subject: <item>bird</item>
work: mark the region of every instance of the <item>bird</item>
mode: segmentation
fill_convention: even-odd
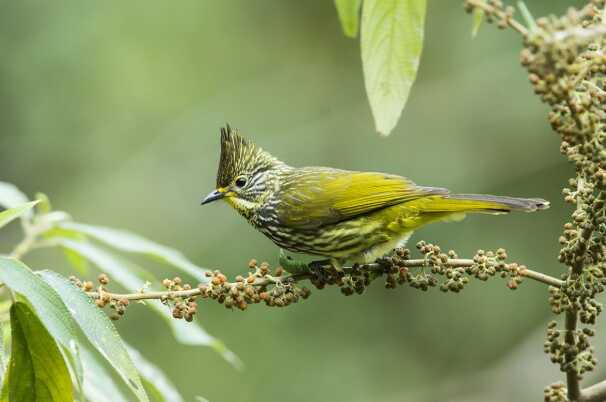
[[[227,124],[220,132],[220,154],[215,188],[202,201],[202,205],[222,200],[231,206],[253,226],[281,248],[292,252],[321,257],[338,270],[347,262],[365,264],[387,255],[393,250],[404,246],[414,231],[427,224],[437,222],[460,221],[468,213],[504,214],[514,211],[531,212],[548,208],[549,202],[539,198],[523,198],[477,194],[451,194],[446,188],[421,186],[402,176],[378,172],[352,171],[326,167],[293,167],[278,159],[240,134],[239,130],[232,128]]]

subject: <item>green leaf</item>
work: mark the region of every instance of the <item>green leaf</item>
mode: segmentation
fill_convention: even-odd
[[[388,135],[396,125],[407,100],[412,85],[416,77],[423,44],[424,26],[426,7],[426,0],[365,0],[363,4],[361,39],[361,50],[366,89],[374,119],[377,131],[384,135]]]
[[[111,279],[123,286],[129,292],[138,292],[143,286],[145,281],[159,283],[151,274],[134,264],[108,252],[90,243],[61,238],[54,239],[62,246],[79,254],[87,259],[109,275]],[[189,323],[182,320],[177,320],[172,317],[169,309],[157,300],[149,300],[144,303],[162,317],[172,329],[173,334],[178,341],[183,344],[209,346],[219,353],[224,359],[237,368],[243,368],[241,360],[219,340],[211,336],[197,323],[193,322]]]
[[[130,357],[122,340],[112,322],[102,310],[97,307],[91,298],[67,279],[54,271],[38,271],[39,276],[55,290],[69,310],[73,318],[78,324],[88,339],[110,363],[113,367],[123,378],[140,401],[149,401],[142,384],[138,373]]]
[[[91,351],[87,349],[80,349],[79,352],[82,363],[83,375],[83,389],[88,402],[131,402],[132,398],[128,396],[118,387],[116,382]]]
[[[16,302],[11,309],[11,356],[7,376],[8,400],[16,402],[73,402],[74,396],[70,373],[59,349],[55,341],[37,316],[26,303]]]
[[[52,206],[48,197],[46,194],[39,192],[35,194],[35,199],[40,201],[38,202],[40,202],[37,207],[39,213],[42,214],[47,214],[51,212],[52,210]]]
[[[68,262],[76,271],[82,275],[88,274],[88,261],[83,256],[76,252],[70,249],[66,248],[62,248],[63,253],[65,257]]]
[[[152,392],[148,392],[156,402],[184,402],[183,398],[179,392],[169,379],[165,375],[162,370],[144,358],[139,351],[130,346],[127,345],[129,353],[135,365],[139,371],[146,386]]]
[[[484,10],[480,8],[476,7],[474,10],[473,15],[472,35],[472,39],[476,37],[483,21],[484,15]]]
[[[335,4],[343,31],[345,35],[351,38],[355,38],[357,36],[359,28],[360,8],[363,0],[335,0]]]
[[[11,258],[0,257],[0,282],[5,283],[8,287],[24,296],[32,306],[47,329],[62,346],[69,348],[73,340],[79,341],[84,333],[88,338],[88,344],[79,343],[79,349],[81,356],[86,354],[87,358],[82,360],[85,374],[89,365],[98,365],[93,354],[87,349],[92,345],[115,370],[134,393],[139,396],[139,400],[148,402],[138,375],[127,354],[128,362],[124,363],[124,357],[120,355],[120,350],[112,343],[107,346],[108,340],[101,342],[97,338],[108,336],[107,329],[99,325],[92,328],[83,328],[79,326],[57,292],[48,284],[21,262]],[[78,317],[90,315],[100,312],[98,308],[92,303],[86,307],[79,305],[77,309],[70,305],[70,307]],[[97,330],[102,332],[94,334],[89,333]],[[85,294],[81,295],[90,300]],[[86,374],[85,376],[85,389],[86,387]]]
[[[7,208],[12,208],[26,203],[29,201],[28,197],[17,188],[17,187],[10,183],[0,181],[0,206]]]
[[[84,376],[82,363],[78,345],[75,340],[71,340],[68,348],[62,345],[63,355],[66,359],[72,375],[72,382],[75,388],[75,392],[78,396],[77,400],[82,402],[86,401],[84,392],[83,387],[83,380]]]
[[[121,230],[72,222],[65,222],[60,225],[63,228],[74,230],[98,240],[112,247],[125,252],[142,254],[154,257],[165,263],[171,265],[192,276],[201,282],[208,282],[208,278],[203,273],[209,270],[200,267],[194,264],[178,251],[169,247],[159,244],[135,234]]]
[[[38,203],[38,201],[33,201],[10,208],[0,212],[0,229],[15,219],[23,215],[24,215],[30,211],[32,207]]]

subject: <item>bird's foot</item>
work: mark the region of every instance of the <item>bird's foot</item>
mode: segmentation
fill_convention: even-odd
[[[331,284],[335,283],[342,278],[344,272],[342,266],[336,261],[329,259],[323,260],[313,261],[308,264],[308,267],[317,280],[318,283]]]

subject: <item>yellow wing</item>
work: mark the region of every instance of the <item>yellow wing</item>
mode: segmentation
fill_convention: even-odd
[[[275,207],[278,218],[284,226],[306,228],[316,228],[323,225],[337,222],[393,205],[413,200],[430,195],[441,195],[449,193],[446,189],[429,187],[421,187],[401,176],[370,172],[356,172],[325,168],[300,168],[283,180],[278,191],[279,204]]]

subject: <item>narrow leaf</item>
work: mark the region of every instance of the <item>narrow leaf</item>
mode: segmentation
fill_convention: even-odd
[[[159,283],[151,274],[134,264],[89,243],[62,238],[55,239],[60,245],[77,253],[86,258],[131,293],[140,291],[145,281]],[[147,300],[146,304],[163,318],[171,328],[175,337],[179,342],[184,344],[209,346],[222,355],[224,359],[237,368],[242,368],[243,364],[240,359],[219,340],[211,336],[196,322],[189,323],[182,320],[177,320],[172,317],[169,309],[157,300]]]
[[[7,208],[12,208],[26,203],[29,201],[28,197],[17,188],[17,187],[10,183],[0,181],[0,206]]]
[[[335,4],[343,31],[345,35],[351,38],[355,38],[357,36],[359,28],[360,10],[362,0],[335,0]]]
[[[183,398],[179,392],[169,379],[166,376],[162,370],[144,358],[139,351],[127,345],[129,353],[135,365],[139,371],[144,382],[147,381],[147,385],[155,391],[155,396],[158,402],[184,402]]]
[[[65,257],[68,262],[79,274],[84,275],[88,274],[88,261],[82,256],[78,253],[70,249],[66,248],[62,248],[63,253]]]
[[[0,257],[0,281],[13,290],[24,296],[32,306],[47,329],[62,346],[68,348],[73,340],[79,341],[84,331],[72,317],[70,312],[56,291],[48,284],[21,262],[11,258]],[[89,342],[111,365],[135,394],[139,396],[139,400],[147,402],[147,399],[142,388],[138,374],[131,362],[130,366],[119,366],[124,359],[115,354],[113,348],[105,349],[106,343],[102,342],[93,343],[95,336]],[[92,314],[92,311],[98,312],[98,308],[92,303],[83,313],[81,309],[79,314]],[[79,344],[82,356],[88,351],[86,346]],[[96,364],[96,362],[86,362],[83,358],[83,363],[85,374],[87,369],[87,364]],[[107,336],[105,331],[96,336]]]
[[[112,247],[122,251],[147,255],[154,257],[165,263],[169,264],[194,277],[201,282],[207,282],[208,278],[204,274],[207,270],[194,264],[178,251],[169,247],[159,244],[135,234],[125,231],[104,227],[89,225],[73,222],[66,222],[61,224],[61,227],[77,231],[96,239]]]
[[[11,309],[11,356],[7,375],[8,381],[8,401],[23,402],[60,402],[73,401],[74,396],[70,373],[59,349],[55,341],[39,319],[26,303],[16,302]]]
[[[83,380],[84,376],[82,362],[80,354],[79,347],[76,341],[72,340],[68,349],[62,345],[63,354],[65,358],[71,373],[72,378],[72,382],[75,387],[75,391],[78,396],[77,401],[82,402],[86,402],[86,400],[83,388]]]
[[[10,208],[0,212],[0,229],[15,219],[29,212],[33,206],[37,204],[37,201],[33,201]]]
[[[424,26],[426,7],[426,0],[365,0],[362,9],[361,50],[366,89],[374,119],[377,132],[387,136],[393,129],[397,123],[408,98],[410,90],[416,76],[423,44]]]
[[[476,37],[478,33],[484,18],[484,10],[480,8],[476,7],[473,12],[473,17],[472,34],[471,32],[472,38]]]
[[[149,401],[144,390],[138,373],[132,361],[120,336],[111,321],[104,312],[95,305],[91,298],[67,279],[54,271],[39,271],[38,275],[56,291],[65,305],[70,307],[69,311],[88,339],[121,375],[127,384],[138,397],[140,401]]]
[[[83,375],[83,389],[88,402],[131,402],[132,398],[128,396],[117,386],[117,382],[112,379],[112,377],[92,352],[86,349],[80,349],[79,352],[82,363]]]

